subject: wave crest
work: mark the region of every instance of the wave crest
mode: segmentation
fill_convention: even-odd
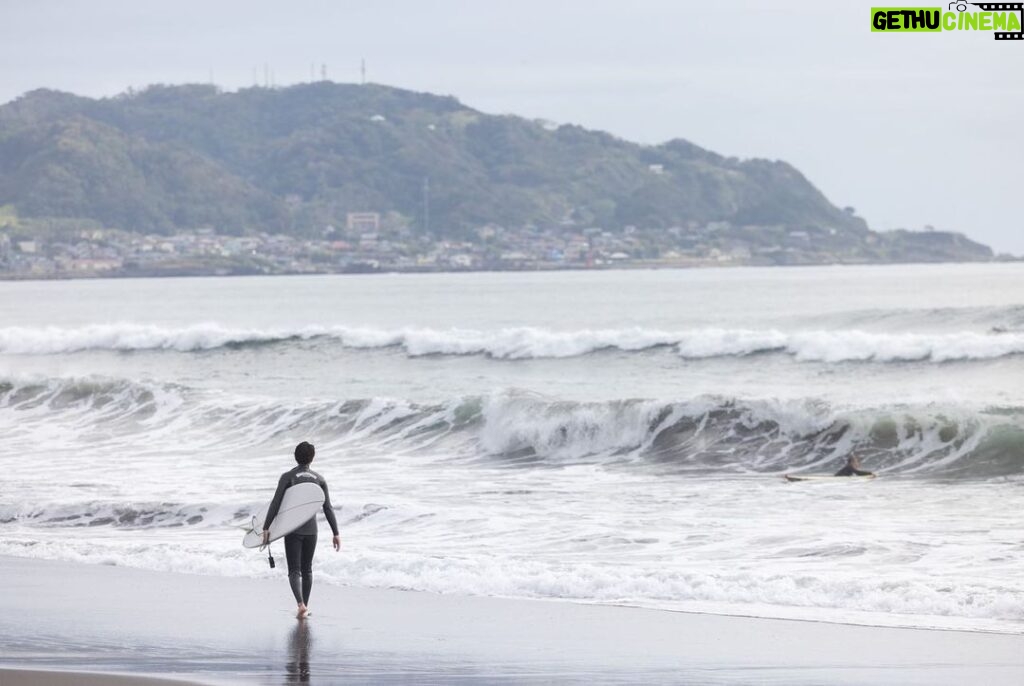
[[[0,422],[12,421],[11,430],[25,431],[36,425],[49,433],[66,423],[77,437],[101,434],[106,439],[154,446],[190,446],[194,450],[275,444],[296,433],[318,437],[319,442],[389,453],[429,453],[449,458],[528,465],[582,462],[659,468],[676,473],[746,474],[836,470],[851,452],[859,453],[868,469],[906,475],[988,478],[1024,473],[1024,407],[978,409],[935,405],[839,409],[819,400],[746,399],[706,396],[672,402],[635,399],[593,402],[564,401],[514,389],[427,405],[393,397],[311,402],[287,405],[271,399],[237,398],[177,386],[118,381],[70,379],[30,383],[0,382]]]
[[[910,333],[874,333],[857,330],[819,330],[795,331],[704,328],[677,332],[638,328],[562,331],[525,327],[494,330],[407,328],[389,330],[363,327],[315,326],[273,330],[231,329],[213,323],[174,328],[126,323],[75,328],[47,327],[0,327],[0,354],[46,355],[98,350],[123,352],[168,350],[186,353],[322,339],[349,349],[401,348],[411,357],[434,355],[480,355],[507,360],[578,357],[606,350],[636,352],[671,346],[683,358],[692,359],[772,353],[787,354],[800,361],[833,363],[842,362],[879,362],[985,360],[1024,353],[1024,332],[1010,331],[979,333],[968,331],[938,334]]]

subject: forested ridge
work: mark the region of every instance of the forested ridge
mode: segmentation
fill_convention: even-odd
[[[514,116],[484,114],[447,97],[382,86],[318,82],[277,89],[255,87],[229,93],[207,85],[156,86],[110,98],[94,99],[48,90],[36,90],[0,107],[0,205],[11,205],[18,216],[89,221],[105,227],[160,234],[206,226],[222,233],[272,232],[314,236],[326,226],[343,226],[347,212],[387,212],[414,227],[428,228],[451,236],[468,235],[481,224],[598,226],[615,231],[629,225],[654,229],[720,222],[822,229],[858,234],[868,231],[863,220],[832,205],[798,170],[783,161],[729,159],[681,139],[650,147],[573,125],[556,125]]]

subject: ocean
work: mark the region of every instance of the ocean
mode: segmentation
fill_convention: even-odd
[[[235,577],[281,577],[281,602],[290,602],[280,543],[271,547],[282,563],[270,570],[264,554],[241,548],[242,526],[271,497],[278,475],[293,466],[292,449],[302,439],[317,445],[313,468],[327,477],[341,528],[343,550],[334,554],[322,522],[315,583],[641,606],[667,609],[886,625],[1024,632],[1024,285],[1024,264],[941,265],[64,281],[0,283],[0,554]],[[784,473],[832,474],[852,451],[880,478],[868,482],[787,483]]]

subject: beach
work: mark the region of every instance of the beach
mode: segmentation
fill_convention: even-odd
[[[357,683],[552,683],[845,684],[1020,684],[1024,679],[1024,635],[904,629],[710,615],[548,601],[529,601],[315,585],[309,620],[297,622],[283,573],[279,579],[236,579],[7,557],[0,559],[0,668],[156,676],[200,684]],[[32,684],[26,672],[2,671],[3,686]]]
[[[952,2],[944,11],[848,8],[805,0],[744,7],[674,3],[261,3],[180,3],[6,3],[0,114],[0,686],[267,686],[281,684],[852,686],[1024,686],[1024,232],[1017,231],[1013,156],[998,154],[1024,105],[1003,49],[1024,35],[1010,6]],[[920,41],[881,33],[942,29],[954,18],[968,34]]]
[[[1024,398],[1019,381],[1024,373],[1024,271],[1015,264],[639,272],[409,275],[2,283],[0,292],[0,662],[3,684],[61,683],[37,670],[68,670],[211,683],[347,682],[1021,684],[1024,649]],[[312,468],[326,478],[343,545],[334,552],[322,514],[311,620],[295,622],[281,543],[272,545],[278,568],[269,569],[265,554],[239,545],[303,440],[317,446]],[[832,475],[853,455],[878,479],[788,483],[783,474]]]

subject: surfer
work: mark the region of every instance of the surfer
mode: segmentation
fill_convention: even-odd
[[[860,467],[860,460],[855,454],[851,454],[848,458],[845,466],[833,475],[839,477],[848,476],[874,476],[873,472],[861,470]]]
[[[298,606],[297,617],[302,619],[309,614],[308,605],[312,584],[312,562],[317,542],[317,519],[315,515],[284,538],[289,583]],[[269,542],[271,523],[277,514],[286,490],[291,486],[301,483],[317,483],[324,492],[323,512],[333,532],[332,543],[335,551],[340,550],[340,537],[336,518],[331,505],[327,483],[323,477],[309,468],[315,454],[315,446],[304,441],[295,446],[294,455],[297,466],[281,475],[275,494],[268,511],[263,528],[263,540],[265,544]]]

